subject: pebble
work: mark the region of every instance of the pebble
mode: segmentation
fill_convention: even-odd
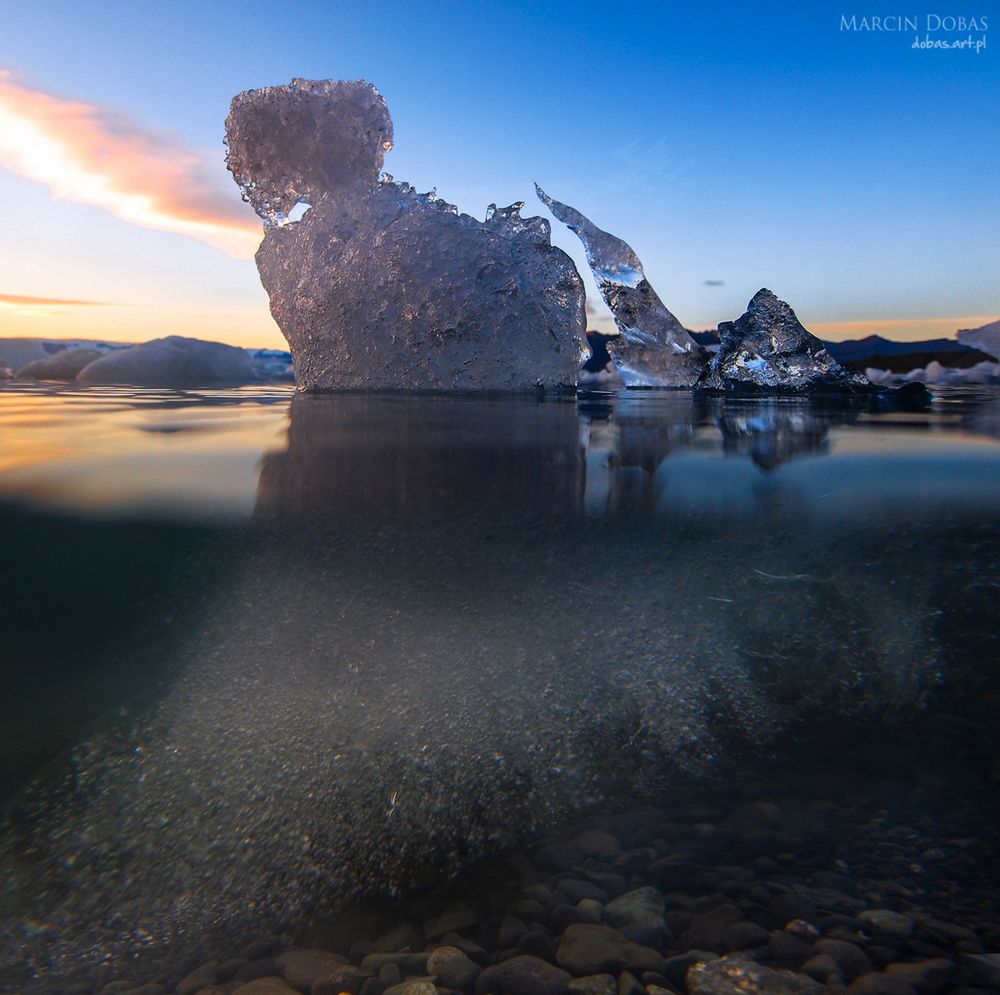
[[[617,995],[645,995],[645,988],[641,982],[632,974],[628,971],[623,971],[618,979]]]
[[[873,971],[873,966],[870,960],[861,948],[854,943],[838,939],[822,938],[815,944],[816,950],[820,953],[828,954],[839,966],[849,980]]]
[[[559,889],[566,897],[570,903],[575,905],[582,900],[587,899],[605,903],[608,897],[607,892],[588,881],[570,878],[566,878],[559,881]]]
[[[219,961],[210,961],[197,968],[182,979],[176,987],[176,995],[193,995],[201,989],[213,984],[217,981]]]
[[[427,959],[426,968],[429,975],[438,977],[445,987],[470,992],[481,970],[480,965],[473,961],[460,948],[453,946],[442,946],[433,950]]]
[[[477,978],[475,988],[476,995],[567,995],[572,977],[568,972],[538,958],[527,955],[519,955],[496,965],[486,968]]]
[[[858,976],[847,988],[849,995],[917,995],[916,990],[904,981],[891,975],[879,972],[875,972]]]
[[[530,930],[522,935],[518,941],[517,948],[519,952],[539,957],[544,960],[554,962],[556,947],[554,942],[546,933],[539,930]]]
[[[434,983],[428,979],[413,979],[386,989],[382,995],[438,995],[437,989]]]
[[[318,981],[332,979],[343,967],[350,967],[350,963],[345,957],[325,950],[309,949],[295,949],[287,952],[278,957],[276,962],[282,976],[290,987],[307,994],[311,992],[313,984]]]
[[[568,991],[573,995],[618,995],[618,987],[615,977],[610,974],[598,974],[574,979],[568,983]]]
[[[574,924],[565,930],[556,953],[556,962],[577,977],[602,973],[618,974],[623,968],[638,972],[649,971],[664,972],[665,960],[657,951],[635,944],[611,927],[586,924]]]
[[[828,985],[842,985],[844,980],[840,966],[834,958],[828,954],[822,953],[808,959],[802,966],[802,972],[813,979]]]
[[[663,894],[657,889],[649,886],[644,886],[621,895],[606,904],[604,908],[604,918],[612,926],[619,928],[634,923],[640,923],[661,926],[665,925],[664,915],[665,901]]]
[[[457,933],[447,933],[441,940],[442,945],[454,947],[461,951],[472,960],[481,966],[485,966],[489,961],[489,956],[484,948],[477,943]]]
[[[361,969],[377,974],[383,966],[391,964],[396,965],[403,974],[426,974],[429,954],[425,952],[416,953],[408,952],[395,952],[391,953],[370,953],[362,960]]]
[[[498,932],[498,946],[502,949],[506,949],[517,946],[519,940],[527,931],[527,927],[523,921],[512,916],[506,916],[501,921]]]
[[[808,960],[816,954],[815,946],[786,930],[775,930],[770,936],[768,943],[769,952],[773,960],[782,961],[803,962]]]
[[[235,989],[234,995],[297,995],[296,990],[288,986],[284,979],[272,977],[253,980]]]
[[[962,954],[961,959],[962,965],[973,984],[1000,989],[1000,953],[992,953],[990,954]]]
[[[721,938],[725,947],[729,951],[740,951],[768,945],[770,938],[768,931],[756,923],[745,921],[741,921],[728,926],[722,931]]]
[[[901,939],[906,939],[913,933],[916,925],[913,919],[909,917],[888,909],[872,909],[859,912],[858,919],[864,927],[874,932]]]
[[[886,966],[885,970],[887,974],[901,979],[918,991],[933,994],[947,991],[956,973],[955,965],[945,957],[928,960],[906,963],[893,963]]]
[[[775,970],[747,959],[735,957],[723,957],[707,963],[694,964],[689,970],[686,977],[686,988],[690,995],[820,995],[824,990],[823,986],[810,978],[784,970]]]

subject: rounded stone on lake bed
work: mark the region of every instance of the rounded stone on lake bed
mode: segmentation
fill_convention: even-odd
[[[812,978],[825,984],[843,985],[843,974],[838,963],[828,954],[818,954],[805,961],[801,968],[802,972]]]
[[[824,990],[823,986],[809,977],[784,970],[775,970],[744,958],[725,957],[706,963],[696,963],[687,971],[686,984],[689,995],[820,995]]]
[[[214,984],[217,980],[219,961],[210,961],[200,966],[183,978],[176,987],[176,995],[193,995],[200,990]]]
[[[604,908],[603,904],[595,899],[582,899],[576,904],[576,908],[580,914],[580,921],[595,924],[601,923]]]
[[[556,954],[557,963],[577,977],[601,973],[618,973],[623,970],[665,972],[665,960],[657,951],[633,943],[616,930],[606,926],[586,924],[573,924],[565,930]]]
[[[438,978],[445,987],[470,991],[482,969],[461,950],[453,946],[442,946],[433,950],[428,957],[426,967],[429,974]]]
[[[843,940],[825,938],[818,941],[815,945],[818,952],[830,955],[837,963],[847,977],[852,978],[873,972],[873,966],[869,958],[861,948],[853,943]]]
[[[815,956],[816,952],[814,945],[786,930],[775,930],[770,936],[768,944],[769,951],[772,958],[779,961],[794,961],[803,962]]]
[[[615,978],[610,974],[599,974],[573,979],[568,986],[568,991],[573,995],[617,995],[618,987]]]
[[[612,859],[621,853],[622,847],[617,838],[603,830],[594,828],[582,831],[573,838],[572,843],[584,856]]]
[[[437,987],[433,982],[428,979],[412,979],[386,989],[382,995],[438,995]]]
[[[880,972],[872,972],[857,977],[847,988],[849,995],[917,995],[916,989],[899,978]]]
[[[475,988],[476,995],[544,995],[567,995],[572,976],[566,971],[531,955],[519,955],[485,969],[477,978]]]
[[[730,925],[722,931],[722,939],[727,950],[734,951],[745,950],[756,947],[761,947],[767,945],[770,938],[768,931],[756,923],[744,921]]]
[[[857,918],[866,929],[889,936],[901,939],[907,938],[913,933],[915,926],[914,920],[900,913],[886,909],[869,909],[859,913]]]
[[[657,889],[647,885],[628,892],[608,902],[604,908],[604,916],[609,924],[618,928],[633,923],[643,923],[653,925],[662,925],[664,921],[665,900],[663,894]]]
[[[235,989],[232,995],[297,995],[296,989],[291,988],[282,978],[274,977],[267,977],[253,980]]]
[[[403,975],[425,974],[428,970],[427,966],[429,958],[429,954],[425,952],[400,952],[388,953],[371,953],[364,958],[361,965],[361,970],[376,973],[384,966],[388,964],[394,964],[398,966]]]
[[[920,992],[937,993],[948,990],[956,971],[956,965],[945,957],[913,962],[893,963],[885,966],[885,973],[904,981]]]
[[[328,951],[311,949],[299,949],[286,952],[277,959],[276,963],[288,985],[304,993],[311,993],[312,985],[317,981],[330,979],[339,973],[342,968],[351,966],[345,957]]]

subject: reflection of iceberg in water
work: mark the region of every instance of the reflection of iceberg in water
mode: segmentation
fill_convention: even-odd
[[[573,404],[448,399],[412,405],[395,398],[302,398],[294,403],[287,450],[267,456],[259,484],[258,521],[236,556],[227,545],[228,577],[211,591],[179,656],[186,668],[154,708],[79,745],[62,776],[27,790],[0,836],[0,982],[30,992],[33,974],[83,973],[99,983],[126,958],[145,976],[231,951],[241,937],[291,928],[359,893],[403,888],[419,874],[445,875],[570,813],[668,785],[679,771],[721,770],[785,725],[806,716],[905,713],[940,670],[931,631],[944,595],[935,557],[913,558],[913,542],[938,542],[937,518],[907,535],[848,521],[831,537],[806,516],[729,530],[703,518],[610,516],[598,524],[582,516],[585,449]],[[652,478],[697,446],[712,407],[625,405],[606,424],[591,416],[588,432],[614,430],[606,447],[618,485],[615,511],[648,507],[626,476]]]
[[[256,515],[260,521],[322,521],[339,526],[375,528],[403,521],[446,521],[458,515],[485,518],[574,516],[580,507],[582,470],[575,405],[566,401],[528,401],[518,404],[492,399],[442,397],[430,402],[411,397],[300,395],[293,398],[287,450],[269,454],[262,465]]]
[[[730,454],[745,454],[763,470],[772,470],[794,458],[825,453],[829,445],[829,429],[834,425],[847,423],[857,417],[857,413],[846,407],[820,413],[807,402],[790,402],[777,398],[758,401],[709,403],[716,413],[716,422],[722,435],[724,450]]]
[[[994,438],[1000,439],[1000,401],[994,400],[979,407],[963,418],[963,426],[969,431]]]
[[[585,507],[588,515],[602,517],[611,513],[634,512],[653,513],[658,507],[661,485],[656,472],[670,453],[689,447],[695,434],[698,408],[687,398],[664,396],[651,403],[639,399],[623,397],[605,405],[581,403],[581,435],[586,453]]]

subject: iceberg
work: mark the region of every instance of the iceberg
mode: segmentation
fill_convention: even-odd
[[[121,384],[163,387],[193,387],[254,382],[257,378],[244,349],[223,344],[175,335],[112,351],[90,362],[79,371],[76,378],[83,384]]]
[[[960,344],[977,349],[981,352],[1000,360],[1000,319],[975,329],[962,329],[957,332],[956,338]]]
[[[716,391],[760,393],[764,392],[791,393],[819,390],[855,392],[876,390],[864,375],[844,368],[834,359],[820,339],[809,332],[799,321],[791,307],[764,287],[752,298],[745,313],[735,321],[719,323],[721,345],[698,384],[698,388]]]
[[[73,381],[87,365],[103,356],[105,351],[94,348],[68,348],[47,356],[29,362],[17,370],[16,377],[51,381]]]
[[[922,367],[901,373],[873,368],[865,368],[866,376],[874,383],[881,386],[892,387],[916,384],[924,384],[934,386],[988,385],[1000,383],[1000,362],[983,361],[970,367],[958,367],[946,366],[935,360]]]
[[[548,221],[520,216],[521,204],[489,209],[484,222],[462,213],[432,192],[424,194],[380,172],[385,153],[392,147],[392,123],[384,99],[369,82],[293,80],[287,85],[247,91],[235,97],[226,123],[227,163],[244,196],[264,222],[265,236],[255,260],[275,319],[291,347],[297,385],[306,390],[367,389],[506,391],[575,386],[584,351],[585,297],[583,284],[570,257],[551,245]]]
[[[536,194],[553,214],[580,238],[599,288],[613,315],[621,334],[606,343],[617,371],[626,386],[641,387],[691,387],[697,382],[708,359],[707,353],[662,302],[646,278],[641,262],[632,248],[621,239],[599,228],[577,210],[551,198],[536,184]]]

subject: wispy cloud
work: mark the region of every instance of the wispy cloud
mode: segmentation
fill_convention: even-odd
[[[45,184],[56,198],[104,208],[122,220],[138,226],[185,235],[207,243],[235,257],[251,257],[262,237],[259,224],[233,196],[224,171],[196,152],[181,146],[177,141],[146,129],[123,115],[98,105],[59,97],[24,85],[8,70],[0,69],[0,167]]]
[[[44,307],[99,307],[108,306],[107,302],[90,300],[29,296],[6,294],[0,293],[0,306],[25,307],[39,306]]]
[[[103,301],[0,293],[0,315],[8,315],[15,318],[46,318],[70,315],[75,311],[109,307],[109,303]]]

